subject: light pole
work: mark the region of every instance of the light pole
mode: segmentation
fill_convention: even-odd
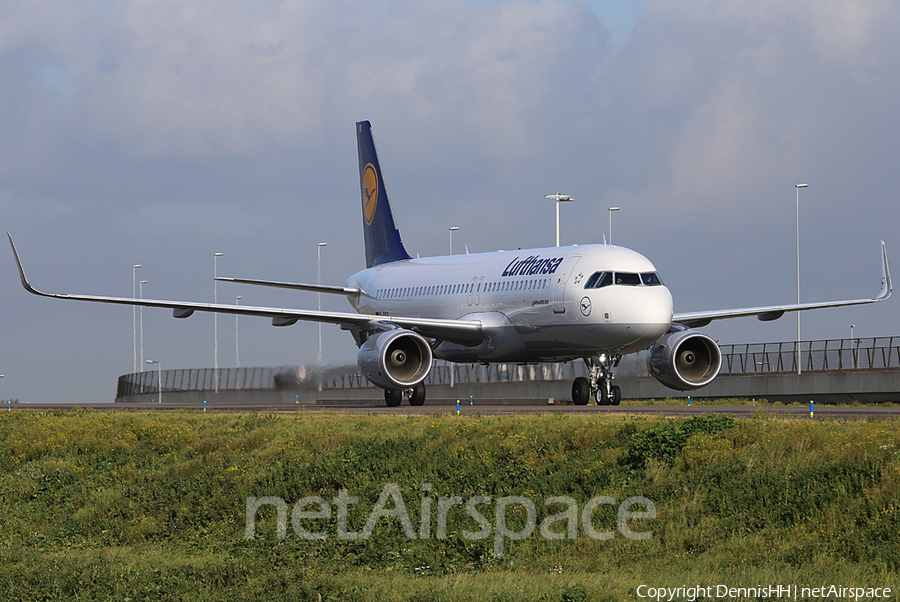
[[[454,231],[458,231],[460,228],[456,226],[452,226],[454,227],[449,227],[449,245],[450,255],[453,255],[452,244],[452,239],[453,233]]]
[[[146,364],[156,364],[158,367],[158,398],[157,403],[161,403],[162,392],[161,383],[161,365],[159,362],[152,360],[146,360]]]
[[[235,313],[235,337],[236,359],[236,367],[239,368],[240,367],[239,358],[239,340],[238,321],[239,315]],[[239,306],[239,302],[243,297],[241,296],[236,296],[235,300],[235,304]]]
[[[218,312],[214,312],[214,369],[215,389],[215,393],[219,393],[219,374],[218,365],[217,342],[217,318]],[[225,254],[220,252],[218,253],[214,253],[214,304],[217,304],[217,259]]]
[[[850,326],[850,336],[851,340],[853,339],[854,335],[854,330],[855,326],[856,325],[852,324]]]
[[[797,271],[797,304],[800,305],[800,249],[799,226],[799,192],[801,188],[807,188],[808,184],[795,184],[796,194],[796,255],[797,263],[796,267]],[[800,313],[798,310],[797,315],[797,348],[796,352],[797,360],[797,374],[801,375],[800,344],[801,335],[800,326]]]
[[[556,246],[559,247],[560,245],[559,234],[559,206],[560,202],[572,202],[575,200],[571,196],[558,193],[557,194],[545,195],[544,194],[545,198],[551,199],[556,201]]]
[[[141,368],[141,372],[143,372],[144,355],[143,340],[143,306],[141,306],[140,311],[140,350]],[[139,282],[140,299],[143,299],[143,294],[142,290],[144,284],[148,283],[147,279]]]
[[[133,312],[133,354],[134,358],[133,367],[133,373],[137,373],[137,337],[136,314],[136,306],[132,306]],[[136,294],[136,269],[141,268],[141,264],[133,265],[133,283],[132,298],[134,298]]]
[[[318,356],[317,360],[318,380],[317,390],[322,391],[322,347],[321,322],[318,322]],[[321,249],[327,245],[327,242],[321,242],[317,244],[317,284],[321,286]],[[317,292],[318,311],[321,311],[321,293]]]
[[[619,211],[621,207],[608,207],[609,217],[609,244],[612,245],[612,213],[615,211]]]

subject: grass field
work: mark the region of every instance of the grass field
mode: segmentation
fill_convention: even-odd
[[[692,399],[693,404],[699,406],[750,406],[773,407],[809,407],[809,402],[791,402],[771,401],[761,398],[741,398],[708,398]],[[622,405],[637,406],[646,405],[650,406],[657,405],[688,405],[688,397],[670,397],[662,399],[622,400]],[[851,402],[831,403],[817,403],[816,407],[867,407],[867,404],[855,401]],[[876,407],[896,407],[900,404],[893,402],[879,402]]]
[[[900,561],[900,425],[897,421],[789,421],[706,416],[689,419],[539,415],[509,417],[455,416],[372,416],[318,413],[212,415],[199,413],[73,412],[0,412],[0,600],[22,600],[641,600],[648,587],[711,587],[704,599],[757,599],[759,595],[716,597],[715,585],[749,588],[772,585],[895,588],[887,599],[896,599]],[[282,501],[286,516],[279,522],[277,504],[264,502],[255,513],[254,536],[248,540],[248,500]],[[638,497],[653,504],[655,517],[644,502],[622,509],[624,500]],[[848,599],[807,595],[796,599]]]

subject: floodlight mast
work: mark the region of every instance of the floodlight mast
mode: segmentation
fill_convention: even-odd
[[[544,195],[544,197],[556,201],[556,247],[560,247],[559,224],[560,219],[559,216],[559,204],[562,202],[574,202],[574,198],[570,196],[559,193]]]
[[[162,400],[161,374],[161,364],[157,361],[148,359],[146,362],[148,364],[156,364],[158,367],[158,396],[157,403],[161,404]]]
[[[797,282],[797,304],[800,305],[800,239],[799,216],[799,192],[801,188],[808,188],[808,183],[795,184],[796,194],[796,260]],[[800,344],[801,336],[800,313],[798,310],[797,315],[797,347],[796,351],[797,371],[798,377],[801,373],[801,363]]]
[[[136,306],[132,306],[133,314],[133,373],[138,373],[137,352],[137,333],[136,310]],[[134,298],[136,294],[136,269],[142,268],[142,264],[135,264],[132,269],[133,271],[133,277],[132,298]]]
[[[218,313],[214,313],[214,367],[215,393],[219,394],[219,379],[218,356],[218,336],[217,321]],[[214,253],[214,304],[217,304],[217,262],[218,258],[224,256],[223,252]]]
[[[608,207],[609,217],[609,244],[612,245],[612,212],[621,210],[617,205],[616,207]]]
[[[449,228],[449,254],[453,256],[453,249],[452,245],[453,233],[454,231],[458,231],[461,229],[457,226],[452,226],[450,227]]]
[[[322,391],[322,375],[323,371],[322,364],[322,323],[318,321],[318,350],[317,361],[318,381],[317,390]],[[321,286],[321,251],[323,247],[327,246],[328,242],[319,242],[317,245],[317,284]],[[321,311],[321,293],[317,291],[317,296],[318,310]]]

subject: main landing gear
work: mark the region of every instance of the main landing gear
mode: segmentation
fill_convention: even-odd
[[[618,366],[621,356],[601,354],[597,357],[587,357],[583,359],[589,371],[589,378],[579,377],[574,380],[572,391],[572,397],[575,405],[587,405],[591,396],[594,396],[598,405],[619,405],[621,400],[621,391],[619,387],[611,384],[614,378],[612,369]]]
[[[415,387],[408,389],[396,389],[390,390],[386,389],[384,392],[385,402],[388,407],[396,407],[400,405],[402,400],[406,398],[411,406],[423,406],[426,396],[426,387],[424,383],[418,383]]]

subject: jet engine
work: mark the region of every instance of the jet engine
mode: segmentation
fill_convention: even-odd
[[[700,332],[681,327],[683,329],[671,331],[650,348],[648,367],[650,374],[667,387],[680,391],[697,389],[708,385],[717,375],[721,367],[722,357],[717,344],[712,338]]]
[[[432,354],[430,346],[424,338],[413,331],[402,329],[395,329],[376,333],[370,336],[360,348],[358,355],[358,366],[365,377],[374,384],[382,388],[391,390],[412,388],[426,378],[432,366]]]

